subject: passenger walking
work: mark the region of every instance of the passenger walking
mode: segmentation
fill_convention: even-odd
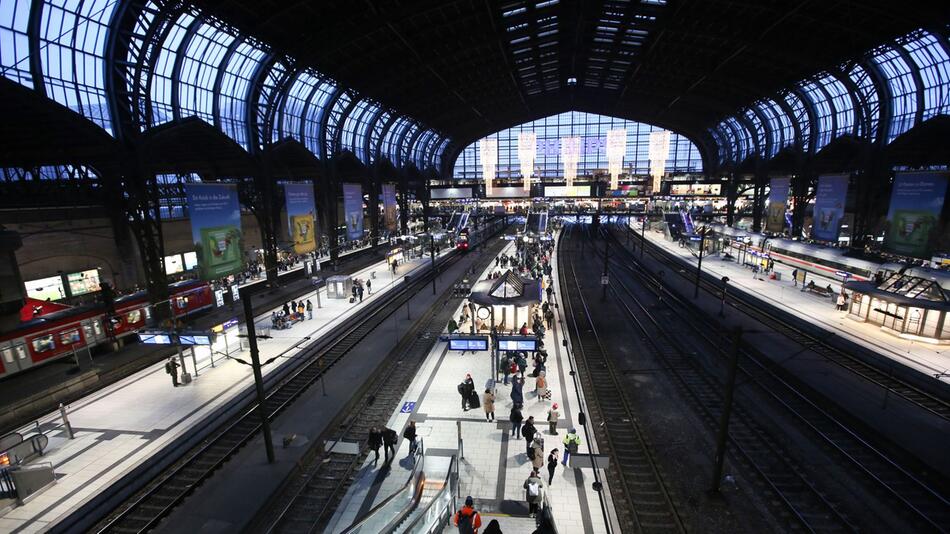
[[[306,305],[306,309],[308,317],[308,321],[313,319],[313,307],[311,301],[307,298]]]
[[[555,447],[547,457],[547,467],[549,475],[549,480],[548,484],[550,487],[553,483],[553,478],[557,467],[558,461],[558,449]]]
[[[553,293],[553,288],[550,284],[550,281],[549,284],[547,288],[546,289],[547,301],[550,302],[552,301]]]
[[[577,433],[575,428],[571,428],[569,432],[563,440],[563,442],[565,449],[562,461],[562,465],[567,465],[572,454],[576,454],[579,448],[581,441],[581,439]]]
[[[351,303],[355,303],[357,299],[357,295],[358,291],[357,286],[355,283],[351,286],[351,297],[350,301]]]
[[[549,433],[552,435],[558,435],[557,430],[556,430],[559,418],[558,404],[554,403],[551,409],[547,413],[547,417],[546,419],[549,425]]]
[[[395,458],[395,445],[398,440],[398,434],[393,429],[385,428],[383,432],[383,438],[385,449],[385,461],[387,465],[391,464],[393,458]]]
[[[533,470],[531,474],[522,485],[525,490],[526,498],[529,508],[529,513],[530,517],[535,517],[542,499],[543,484],[536,470]]]
[[[165,367],[166,373],[170,374],[172,379],[173,384],[174,388],[179,386],[178,376],[178,372],[179,364],[173,355],[166,363]]]
[[[541,402],[544,397],[547,396],[547,387],[546,374],[544,371],[540,371],[536,379],[536,383],[535,390],[537,396],[538,402]]]
[[[520,437],[520,433],[521,425],[523,420],[523,416],[519,405],[515,404],[512,408],[509,417],[511,424],[511,436]]]
[[[481,526],[481,518],[479,514],[474,508],[474,502],[472,496],[466,496],[465,505],[454,515],[453,524],[457,527],[460,534],[478,534],[478,530]]]
[[[531,455],[531,446],[534,438],[537,431],[534,425],[534,416],[529,416],[527,420],[521,428],[521,434],[526,442],[526,454],[530,459]]]
[[[403,436],[405,439],[409,440],[409,453],[408,457],[412,458],[414,462],[414,454],[418,446],[416,438],[417,438],[417,432],[414,420],[410,420],[407,427],[404,431]]]
[[[508,386],[509,382],[510,370],[511,362],[507,352],[502,358],[500,362],[500,366],[502,370],[504,377],[504,385]]]
[[[529,456],[532,462],[534,469],[539,472],[542,466],[544,466],[545,461],[544,452],[544,442],[539,432],[532,442],[530,450],[531,452]]]
[[[554,320],[555,316],[553,311],[549,307],[544,313],[545,321],[549,330],[553,328]]]
[[[523,406],[524,402],[523,391],[524,378],[515,377],[512,382],[511,399],[514,404],[519,406]]]
[[[495,420],[494,411],[495,394],[489,389],[486,389],[484,393],[483,402],[483,406],[486,416],[486,420],[490,421],[490,422]]]
[[[357,285],[357,290],[359,301],[359,302],[363,302],[364,289],[362,284]]]
[[[798,272],[797,268],[792,270],[793,287],[797,287],[797,281],[798,283],[797,276]]]
[[[841,311],[846,309],[846,299],[847,301],[846,295],[843,289],[837,296],[836,306],[837,310]]]
[[[380,457],[379,450],[383,443],[383,438],[382,434],[378,428],[374,426],[369,430],[368,445],[372,451],[373,450],[375,454],[374,463],[375,465]]]
[[[372,294],[371,289],[371,280],[367,280],[365,285],[366,285],[367,294],[370,295]],[[375,275],[375,270],[373,273],[374,277]]]

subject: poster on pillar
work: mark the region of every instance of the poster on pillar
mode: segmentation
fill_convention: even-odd
[[[818,179],[814,209],[814,216],[812,230],[813,239],[834,242],[838,241],[840,226],[844,213],[849,182],[849,175],[821,175]]]
[[[786,219],[786,207],[790,184],[790,178],[786,177],[778,177],[770,179],[770,190],[767,207],[766,231],[776,233],[781,233],[784,231]]]
[[[894,253],[929,259],[934,244],[941,236],[941,217],[948,185],[948,172],[908,172],[896,174],[894,181],[887,220],[888,224],[884,247]]]
[[[312,184],[285,184],[284,187],[286,208],[288,224],[288,235],[293,245],[294,253],[303,254],[316,250],[316,233],[314,192]]]
[[[386,230],[391,233],[396,233],[398,226],[398,207],[396,199],[396,186],[393,184],[382,184],[383,207],[384,213],[384,225]]]
[[[355,183],[343,183],[343,199],[347,239],[352,241],[363,239],[364,227],[363,197],[361,184]]]
[[[229,184],[193,184],[185,184],[185,190],[192,230],[192,237],[198,261],[199,277],[204,280],[213,280],[242,271],[244,267],[244,239],[241,227],[241,217],[236,186]]]

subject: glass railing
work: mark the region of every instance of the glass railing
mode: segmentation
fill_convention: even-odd
[[[443,486],[439,491],[425,507],[421,509],[412,523],[402,531],[408,534],[429,534],[440,530],[455,513],[458,492],[458,483],[459,477],[457,456],[453,456]]]
[[[423,444],[421,438],[415,454],[413,469],[406,483],[392,495],[375,507],[345,530],[342,534],[374,534],[392,532],[417,506],[425,481]]]

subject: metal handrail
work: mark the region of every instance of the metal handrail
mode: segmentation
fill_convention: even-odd
[[[403,532],[412,532],[415,527],[423,520],[427,518],[427,513],[440,501],[442,496],[449,492],[451,493],[451,501],[453,505],[446,509],[450,518],[454,513],[454,503],[458,495],[458,469],[459,461],[457,456],[452,456],[450,466],[443,487],[421,511],[419,515]],[[440,521],[436,522],[425,531],[427,533],[433,532],[432,527],[441,523],[443,512],[439,512]]]
[[[382,528],[379,532],[389,532],[415,510],[418,505],[422,492],[422,483],[425,479],[424,470],[424,453],[423,440],[420,438],[418,447],[414,453],[415,458],[413,469],[405,483],[388,497],[370,510],[362,517],[353,522],[342,534],[352,534],[357,532],[371,520],[390,503],[409,489],[415,486],[413,494],[412,503],[401,511]]]

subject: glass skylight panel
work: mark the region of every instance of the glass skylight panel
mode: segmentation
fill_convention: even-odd
[[[853,64],[849,70],[848,75],[857,88],[865,117],[861,125],[861,131],[856,133],[860,136],[867,136],[875,140],[879,129],[880,113],[879,95],[874,82],[864,67],[858,64]],[[865,132],[866,127],[871,129]]]
[[[0,65],[2,65],[3,76],[32,89],[33,84],[29,61],[30,49],[27,35],[30,13],[30,9],[33,4],[32,0],[5,0],[0,3]]]
[[[830,142],[834,132],[834,125],[835,117],[833,116],[831,106],[827,94],[812,80],[801,85],[800,88],[804,95],[809,99],[816,114],[818,121],[816,130],[815,151],[819,151]]]
[[[892,118],[888,134],[888,142],[910,129],[914,124],[917,108],[916,85],[909,66],[898,51],[890,47],[883,47],[875,52],[871,58],[877,65],[886,77],[891,94]]]
[[[850,93],[841,81],[829,74],[819,79],[818,83],[822,85],[831,98],[831,103],[834,107],[836,128],[833,137],[852,134],[854,125],[854,105]]]
[[[950,60],[946,50],[935,35],[922,31],[913,34],[903,45],[919,70],[923,85],[923,98],[924,102],[922,120],[926,120],[938,114],[950,114]]]
[[[195,115],[207,122],[213,124],[214,85],[221,62],[234,37],[210,25],[202,24],[191,38],[183,56],[179,84],[179,100],[178,104],[183,111],[182,115]]]
[[[267,53],[246,40],[239,45],[229,59],[222,81],[221,91],[218,96],[219,100],[219,121],[223,132],[244,147],[248,147],[246,125],[246,102],[250,86],[250,80]]]
[[[319,80],[306,71],[300,71],[296,76],[288,89],[286,97],[283,101],[280,113],[281,117],[280,121],[281,137],[290,137],[302,142],[302,123],[303,117],[306,112],[307,103]]]

